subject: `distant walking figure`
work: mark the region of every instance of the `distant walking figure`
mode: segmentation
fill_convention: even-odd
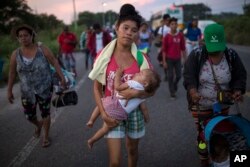
[[[63,74],[57,60],[52,53],[48,48],[42,45],[41,46],[35,43],[35,31],[30,26],[26,25],[22,25],[16,29],[15,34],[21,46],[14,51],[11,56],[10,65],[9,79],[8,84],[8,99],[10,103],[14,103],[14,96],[12,92],[14,82],[17,72],[19,77],[21,90],[21,99],[22,105],[24,109],[24,113],[26,117],[30,122],[36,126],[34,137],[39,137],[43,126],[44,132],[42,146],[47,148],[50,144],[49,136],[50,122],[51,121],[50,114],[50,107],[52,92],[52,74],[50,69],[50,65],[54,66],[58,75],[60,76],[62,86],[65,88],[66,84]],[[37,119],[36,112],[37,105],[38,103],[41,113],[42,120],[40,121]]]
[[[74,33],[70,32],[69,31],[69,27],[67,26],[65,26],[63,32],[58,36],[59,50],[60,54],[59,57],[61,61],[62,62],[64,67],[67,71],[72,72],[76,75],[77,75],[76,70],[76,64],[75,59],[73,53],[73,52],[75,48],[77,43],[77,39]]]

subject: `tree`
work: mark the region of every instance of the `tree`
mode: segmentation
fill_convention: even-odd
[[[118,14],[115,12],[111,10],[110,10],[106,12],[105,15],[105,19],[106,25],[111,26],[114,24],[118,17]]]
[[[63,25],[63,21],[57,19],[55,15],[40,14],[35,16],[36,21],[34,22],[33,26],[36,30],[43,29],[41,30],[50,29],[54,29],[58,27]]]
[[[199,4],[185,4],[183,5],[184,15],[184,22],[188,22],[188,21],[192,20],[193,17],[197,17],[199,19],[206,19],[210,17],[211,15],[211,9],[209,7],[202,3],[197,3]]]
[[[85,12],[80,12],[78,15],[78,19],[77,24],[80,25],[86,25],[87,27],[92,26],[95,21],[93,20],[94,18],[94,13],[93,13],[89,11],[83,11]]]
[[[63,24],[63,22],[62,21],[57,19],[54,15],[41,14],[37,15],[32,13],[32,9],[28,6],[26,0],[4,0],[4,1],[0,3],[0,33],[5,34],[9,34],[12,29],[18,25],[23,24],[27,24],[35,28],[35,30],[42,29],[49,29],[54,28]]]
[[[5,0],[0,2],[0,32],[3,33],[7,33],[10,31],[11,27],[15,25],[17,23],[22,21],[25,17],[26,16],[30,17],[31,16],[30,11],[31,13],[31,9],[27,4],[26,0]]]
[[[243,7],[244,15],[249,16],[250,16],[250,4],[245,4]]]
[[[78,15],[78,25],[86,25],[88,27],[92,26],[94,23],[98,23],[102,25],[104,20],[105,22],[106,26],[108,22],[109,25],[113,25],[117,18],[118,14],[110,10],[104,13],[103,12],[93,13],[89,11],[80,12]]]

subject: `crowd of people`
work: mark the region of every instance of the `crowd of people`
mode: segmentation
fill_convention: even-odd
[[[216,164],[224,163],[228,158],[228,154],[224,154],[224,159],[219,161],[215,150],[209,159],[208,149],[204,147],[205,140],[201,123],[212,119],[215,106],[219,106],[221,115],[228,115],[231,103],[218,99],[218,93],[224,93],[226,98],[231,102],[241,102],[246,89],[246,71],[237,52],[230,48],[226,47],[225,35],[223,26],[218,24],[211,24],[205,28],[204,39],[202,43],[201,32],[197,25],[197,18],[193,19],[184,33],[178,30],[178,19],[167,14],[163,16],[162,24],[154,35],[149,26],[143,19],[132,4],[124,4],[120,9],[115,27],[116,37],[112,37],[109,32],[102,29],[101,25],[97,23],[83,31],[79,41],[80,49],[85,55],[85,70],[91,69],[89,77],[93,82],[94,94],[96,105],[86,126],[91,128],[99,115],[103,121],[103,126],[87,141],[88,147],[92,148],[94,143],[104,136],[107,141],[109,160],[109,166],[121,166],[121,152],[122,138],[126,139],[128,166],[137,166],[140,139],[145,135],[145,122],[149,122],[148,108],[144,102],[146,98],[153,96],[160,85],[161,79],[154,69],[150,59],[157,58],[164,71],[164,80],[168,82],[170,100],[176,99],[180,78],[184,77],[184,86],[187,92],[188,108],[192,114],[197,128],[197,144],[202,166],[210,166],[211,160]],[[53,54],[44,44],[35,43],[36,34],[33,28],[27,25],[21,25],[14,31],[20,45],[11,55],[8,89],[8,101],[13,104],[14,96],[12,91],[17,72],[21,85],[21,100],[25,116],[35,126],[34,137],[39,137],[43,128],[44,130],[42,146],[47,148],[51,143],[49,136],[50,122],[50,104],[53,91],[52,82],[51,66],[54,66],[55,70],[58,75],[63,89],[67,89],[65,78],[62,72],[61,68],[73,73],[77,78],[76,61],[73,54],[78,43],[76,35],[69,31],[69,27],[65,26],[62,33],[58,35],[59,55],[57,60]],[[158,48],[157,55],[153,55],[150,50],[154,39]],[[37,103],[41,112],[42,120],[38,120],[36,113]],[[212,140],[216,148],[220,139],[215,135]],[[226,152],[229,146],[224,143]]]

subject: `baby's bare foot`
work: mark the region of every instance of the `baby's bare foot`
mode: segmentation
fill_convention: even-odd
[[[89,149],[92,149],[94,143],[93,142],[90,138],[87,142]]]

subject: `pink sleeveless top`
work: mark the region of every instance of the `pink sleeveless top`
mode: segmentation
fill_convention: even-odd
[[[118,67],[117,63],[116,62],[115,57],[112,55],[110,62],[109,61],[108,66],[106,72],[107,75],[106,79],[105,96],[111,96],[114,92],[113,93],[114,87],[114,83],[115,73]],[[136,60],[135,59],[131,66],[125,69],[124,68],[124,73],[122,77],[122,82],[127,82],[125,81],[131,80],[134,74],[140,72],[140,69]]]

